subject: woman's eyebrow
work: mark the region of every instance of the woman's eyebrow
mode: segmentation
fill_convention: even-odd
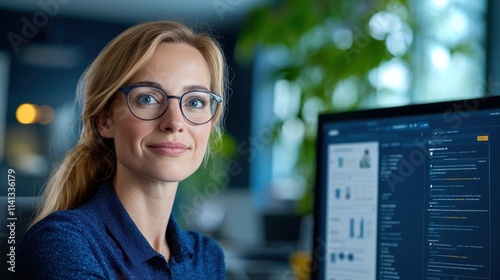
[[[184,89],[185,91],[200,90],[207,91],[211,91],[208,88],[202,85],[187,85],[189,86],[185,86]]]
[[[160,88],[162,88],[160,84],[156,82],[150,81],[141,81],[137,82],[131,85],[139,85],[152,86]]]
[[[193,84],[194,85],[188,85],[183,87],[183,89],[186,93],[188,91],[199,90],[206,91],[210,91],[206,86]],[[159,83],[151,81],[139,81],[133,84],[134,85],[139,85],[152,86],[160,88],[168,92],[167,90],[162,87]]]

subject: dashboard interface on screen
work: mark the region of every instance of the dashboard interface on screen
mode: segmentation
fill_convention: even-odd
[[[342,280],[347,279],[500,279],[500,143],[500,97],[479,99],[343,113],[321,115],[319,119],[317,153],[317,182],[315,192],[315,227],[312,270],[314,279]]]

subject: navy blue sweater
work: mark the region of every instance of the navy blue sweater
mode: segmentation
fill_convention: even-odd
[[[36,224],[27,232],[19,249],[16,266],[15,279],[181,279],[225,279],[225,265],[223,251],[214,241],[198,233],[182,231],[171,216],[167,229],[166,237],[171,251],[171,256],[169,261],[151,247],[132,220],[119,200],[110,183],[104,183],[99,189],[97,194],[88,203],[77,209],[53,213]]]

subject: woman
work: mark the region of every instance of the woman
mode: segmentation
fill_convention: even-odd
[[[216,141],[220,138],[225,84],[225,65],[223,55],[217,43],[206,35],[198,34],[178,23],[161,21],[141,24],[124,31],[104,49],[83,75],[79,88],[83,95],[83,130],[77,146],[69,152],[46,186],[42,207],[25,237],[18,253],[17,277],[24,279],[225,279],[224,255],[220,247],[212,240],[198,233],[181,231],[171,215],[174,199],[179,182],[191,175],[200,165],[206,155],[209,138]]]

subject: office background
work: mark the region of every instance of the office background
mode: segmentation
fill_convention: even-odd
[[[287,1],[201,0],[171,1],[93,1],[49,0],[31,1],[5,0],[0,3],[0,155],[2,175],[10,168],[16,171],[16,197],[38,196],[50,172],[68,149],[73,146],[79,134],[78,105],[75,101],[76,85],[82,72],[112,38],[131,25],[152,19],[175,19],[209,32],[221,42],[230,70],[231,93],[226,121],[227,130],[221,155],[187,182],[180,190],[176,214],[185,227],[203,231],[219,240],[227,248],[228,263],[235,279],[277,279],[290,272],[289,256],[295,251],[309,251],[311,199],[315,119],[319,112],[393,106],[481,96],[500,93],[500,39],[498,35],[498,1],[427,0],[423,1]],[[209,190],[200,185],[208,177],[218,188]],[[0,184],[0,195],[6,196],[7,185],[4,179]]]

